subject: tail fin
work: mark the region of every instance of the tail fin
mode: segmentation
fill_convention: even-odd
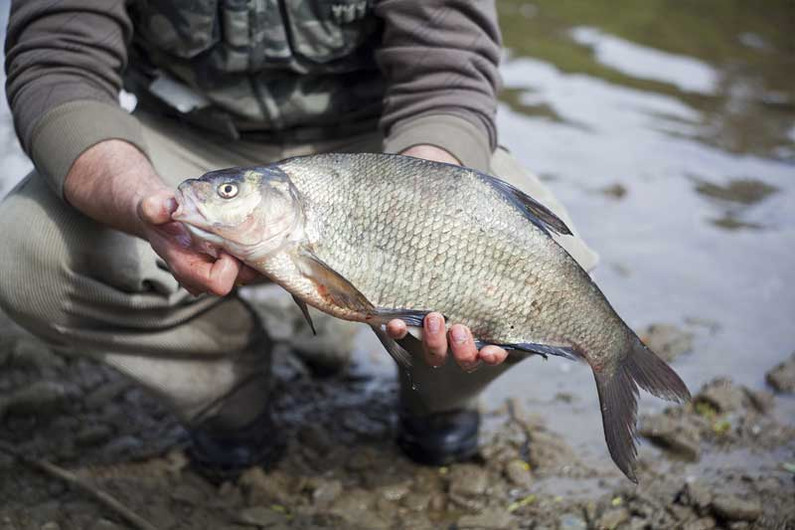
[[[635,472],[637,449],[635,445],[636,431],[638,386],[658,397],[671,401],[684,402],[690,399],[690,394],[686,386],[675,372],[644,345],[636,336],[631,336],[632,346],[629,354],[612,374],[594,372],[602,414],[604,433],[610,454],[614,462],[629,479],[637,483]]]

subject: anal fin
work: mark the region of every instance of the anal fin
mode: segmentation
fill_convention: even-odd
[[[317,335],[317,333],[312,320],[306,303],[302,300],[300,300],[297,296],[293,295],[292,296],[294,300],[300,309],[306,321],[310,327],[313,333],[313,335]]]
[[[408,371],[412,365],[412,358],[409,352],[398,344],[395,340],[388,336],[386,332],[376,325],[370,326],[384,347],[390,355],[401,368]]]

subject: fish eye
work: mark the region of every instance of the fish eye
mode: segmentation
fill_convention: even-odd
[[[229,182],[218,185],[217,192],[219,196],[225,199],[230,199],[234,197],[238,194],[238,185],[234,183]]]

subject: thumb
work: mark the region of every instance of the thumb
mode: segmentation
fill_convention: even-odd
[[[170,190],[162,190],[145,197],[138,203],[138,215],[144,222],[154,225],[159,225],[167,223],[171,221],[171,214],[177,207],[176,201],[173,194]]]

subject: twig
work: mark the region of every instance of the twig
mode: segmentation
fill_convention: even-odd
[[[51,476],[62,480],[68,484],[88,494],[104,506],[112,510],[132,525],[139,530],[159,530],[155,526],[132,511],[108,493],[96,488],[70,471],[44,460],[32,459],[22,454],[7,442],[0,440],[0,449],[22,462]]]

